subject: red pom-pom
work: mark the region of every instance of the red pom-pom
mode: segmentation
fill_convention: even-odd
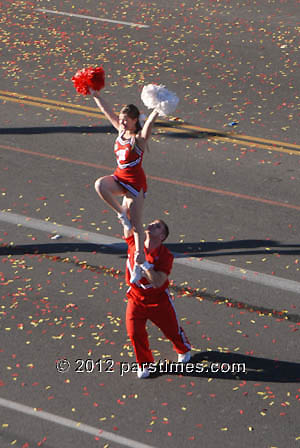
[[[85,95],[89,94],[89,90],[87,82],[87,69],[81,69],[83,70],[78,70],[74,76],[72,78],[73,83],[75,88],[77,92],[82,94]]]
[[[98,67],[94,68],[89,66],[89,68],[85,68],[77,71],[75,75],[71,78],[78,93],[85,95],[90,94],[90,88],[96,91],[101,90],[105,85],[105,73],[103,67]]]
[[[97,67],[95,68],[91,68],[87,70],[89,70],[88,77],[89,81],[88,82],[89,86],[94,90],[98,91],[105,87],[105,73],[103,68],[101,67]]]

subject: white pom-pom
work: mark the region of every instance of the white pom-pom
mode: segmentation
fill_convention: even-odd
[[[160,116],[165,116],[171,114],[176,108],[179,101],[178,97],[175,93],[170,91],[163,85],[148,84],[150,85],[144,86],[141,94],[141,98],[145,106],[150,109],[156,109]]]

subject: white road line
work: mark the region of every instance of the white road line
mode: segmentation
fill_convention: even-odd
[[[225,264],[204,259],[200,260],[192,257],[182,257],[182,255],[177,253],[173,253],[175,257],[174,263],[200,270],[204,270],[231,277],[249,281],[255,283],[299,294],[300,292],[300,283],[296,281],[290,280],[275,276],[252,271],[239,267]],[[101,245],[111,246],[111,249],[115,249],[119,250],[126,249],[126,244],[120,239],[90,232],[63,225],[56,224],[33,218],[4,211],[0,211],[0,220],[9,223],[51,233],[55,233],[86,242]]]
[[[208,271],[227,276],[249,281],[255,283],[274,288],[299,294],[300,292],[300,282],[286,279],[272,275],[260,273],[235,266],[225,264],[204,259],[202,261],[195,258],[183,258],[174,260],[176,263],[191,267]],[[176,256],[182,256],[179,254],[173,254]]]
[[[111,237],[96,233],[78,229],[71,227],[41,220],[22,215],[12,213],[8,212],[0,211],[0,221],[9,222],[9,223],[34,229],[47,232],[49,233],[58,234],[81,240],[83,242],[93,243],[101,245],[113,245],[115,244],[120,245],[120,242],[125,248],[125,243],[121,240],[117,238]]]
[[[124,25],[141,28],[149,28],[149,26],[147,25],[140,24],[129,22],[124,21],[120,21],[104,18],[100,18],[92,16],[83,15],[74,13],[69,13],[60,11],[50,10],[42,8],[37,8],[36,11],[52,14],[62,15],[81,18],[89,20],[99,21],[113,23]]]
[[[50,413],[43,411],[38,410],[16,402],[1,398],[0,399],[0,406],[15,411],[31,416],[66,427],[72,429],[86,433],[99,438],[108,440],[119,444],[125,446],[132,448],[155,448],[149,445],[132,440],[125,437],[119,436],[109,432],[101,430],[91,426],[78,422]]]

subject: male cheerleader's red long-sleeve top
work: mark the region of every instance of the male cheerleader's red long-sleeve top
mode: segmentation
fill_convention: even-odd
[[[169,285],[169,280],[167,279],[161,287],[156,288],[144,277],[136,284],[130,283],[130,276],[134,266],[135,246],[134,237],[132,236],[125,239],[128,246],[128,256],[126,266],[126,283],[130,286],[126,294],[128,299],[138,304],[142,304],[146,306],[155,306],[170,298],[168,287]],[[168,249],[162,244],[152,252],[149,252],[145,247],[145,257],[148,262],[154,265],[154,270],[163,272],[169,275],[171,271],[174,257]]]
[[[114,151],[118,165],[114,173],[114,175],[121,184],[132,186],[137,191],[143,190],[146,194],[147,188],[146,176],[142,167],[143,156],[143,152],[138,146],[134,137],[127,139],[123,139],[124,132],[118,136],[115,142]]]

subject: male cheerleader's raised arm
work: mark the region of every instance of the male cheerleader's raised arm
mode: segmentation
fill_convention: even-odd
[[[103,112],[106,117],[117,130],[119,130],[119,120],[118,116],[113,110],[109,104],[101,97],[100,96],[98,92],[90,88],[89,90],[95,101],[100,110]]]

